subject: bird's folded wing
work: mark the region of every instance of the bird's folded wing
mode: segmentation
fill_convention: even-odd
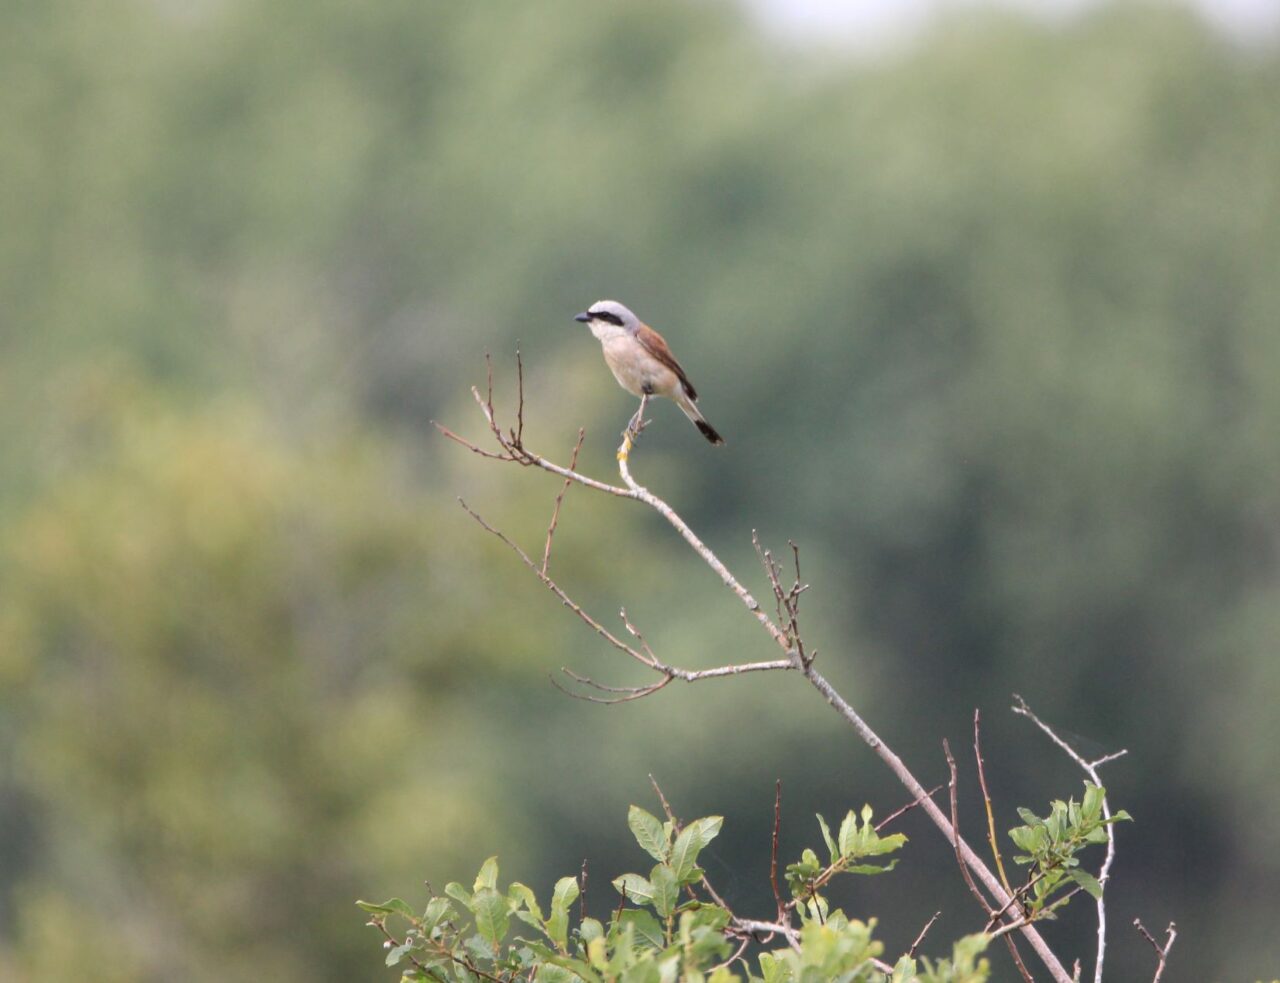
[[[697,400],[697,394],[684,371],[672,354],[666,342],[660,334],[642,322],[637,329],[635,337],[650,355],[677,375],[688,397],[692,400]]]

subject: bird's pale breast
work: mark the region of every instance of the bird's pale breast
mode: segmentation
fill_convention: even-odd
[[[668,397],[680,383],[676,374],[648,353],[641,344],[627,333],[601,340],[605,360],[620,385],[633,395],[642,396],[646,391]]]

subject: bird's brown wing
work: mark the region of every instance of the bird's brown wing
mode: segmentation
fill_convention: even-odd
[[[697,400],[696,392],[683,369],[672,354],[664,338],[657,332],[645,324],[641,323],[636,332],[635,337],[649,354],[676,374],[680,381],[686,394],[692,400]]]

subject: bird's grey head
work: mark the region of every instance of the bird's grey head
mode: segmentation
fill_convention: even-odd
[[[607,330],[607,324],[633,333],[638,327],[640,322],[636,315],[623,304],[612,300],[602,300],[593,304],[585,311],[576,315],[574,320],[591,325],[594,333],[599,334],[599,329]]]

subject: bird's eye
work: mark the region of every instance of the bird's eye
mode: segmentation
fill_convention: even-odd
[[[623,326],[623,321],[619,316],[609,311],[589,311],[588,313],[594,318],[605,321],[619,327]]]

